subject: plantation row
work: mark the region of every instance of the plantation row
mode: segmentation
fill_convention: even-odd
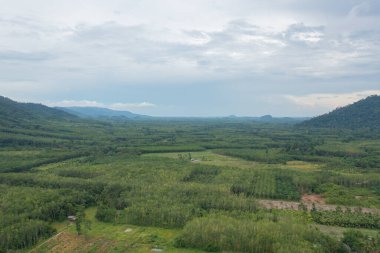
[[[92,197],[86,193],[73,190],[51,190],[34,187],[11,187],[0,184],[0,252],[6,252],[10,249],[21,249],[35,244],[39,239],[50,235],[55,231],[50,226],[48,222],[55,221],[62,221],[66,219],[68,215],[76,214],[77,206],[91,203]]]
[[[247,196],[252,196],[260,198],[285,199],[290,200],[300,200],[300,193],[296,185],[293,180],[293,176],[291,172],[277,171],[255,171],[242,176],[240,180],[231,186],[231,192],[235,194],[243,194]]]
[[[208,251],[219,252],[223,251],[240,252],[274,253],[281,252],[286,253],[307,252],[337,252],[343,246],[316,230],[304,225],[285,222],[274,222],[267,220],[262,220],[257,222],[250,219],[239,219],[226,216],[217,215],[193,220],[186,225],[181,235],[176,242],[176,246],[181,247],[196,248]]]
[[[16,223],[10,226],[0,228],[0,252],[3,253],[7,252],[10,250],[16,250],[25,248],[33,245],[37,243],[39,239],[48,237],[54,234],[56,231],[50,227],[48,223],[42,221],[34,220],[26,220],[21,223]]]
[[[380,229],[380,216],[378,215],[368,214],[357,211],[353,212],[348,209],[348,211],[343,211],[339,208],[335,211],[312,211],[312,216],[314,221],[318,223],[326,225],[346,227],[361,228],[376,229]]]

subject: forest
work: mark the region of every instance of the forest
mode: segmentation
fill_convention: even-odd
[[[55,118],[50,116],[36,117],[22,116],[22,121],[4,117],[0,124],[0,252],[50,252],[67,244],[75,247],[63,252],[150,252],[154,249],[170,252],[380,252],[380,132],[367,130],[311,128],[300,125],[256,122],[248,119],[191,119],[119,121],[84,120],[64,114]],[[68,216],[76,216],[76,221],[68,221]]]

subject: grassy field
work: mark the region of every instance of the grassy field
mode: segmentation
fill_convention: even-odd
[[[180,229],[165,229],[153,227],[144,227],[127,224],[119,225],[100,222],[95,218],[96,208],[88,208],[86,211],[86,217],[91,223],[90,228],[85,230],[83,235],[78,235],[75,229],[75,224],[67,222],[53,223],[53,227],[57,228],[57,234],[46,240],[41,241],[34,248],[22,252],[38,253],[57,252],[68,253],[75,252],[79,253],[90,252],[120,252],[142,253],[157,252],[180,253],[201,253],[206,251],[191,249],[181,249],[174,247],[173,242],[180,232]],[[328,235],[339,239],[343,237],[343,233],[350,229],[335,226],[313,225],[320,231]],[[278,211],[283,213],[284,219],[297,219],[307,223],[310,218],[301,216],[293,211]],[[375,230],[365,229],[358,229],[364,234],[371,237],[376,237],[379,233]]]
[[[180,159],[188,160],[194,163],[217,166],[234,168],[245,169],[258,169],[279,168],[293,170],[302,172],[306,172],[318,170],[321,168],[322,164],[302,161],[289,161],[285,164],[269,164],[252,161],[248,161],[240,158],[223,155],[218,154],[211,150],[206,151],[194,152],[181,152],[159,153],[153,153],[142,155],[148,157],[165,157],[173,159]],[[191,157],[192,160],[188,159]]]
[[[320,231],[330,236],[340,239],[343,237],[344,232],[346,232],[351,229],[342,227],[334,226],[319,225],[319,224],[314,226],[316,226]],[[378,236],[379,232],[375,230],[367,229],[359,229],[362,233],[370,237],[375,238]]]
[[[38,253],[51,252],[63,252],[67,253],[76,252],[80,253],[89,252],[126,252],[137,253],[160,252],[160,251],[172,253],[200,253],[205,251],[186,249],[178,249],[173,246],[173,241],[181,230],[175,229],[165,229],[153,227],[144,227],[127,224],[119,225],[100,222],[95,218],[96,208],[88,208],[86,211],[86,217],[90,222],[90,228],[85,230],[83,235],[77,235],[75,228],[75,224],[71,224],[66,222],[52,224],[59,231],[52,238],[42,241],[32,249],[24,252]]]

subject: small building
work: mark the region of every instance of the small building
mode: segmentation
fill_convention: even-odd
[[[71,215],[67,217],[70,222],[75,222],[76,220],[76,216],[72,215]]]

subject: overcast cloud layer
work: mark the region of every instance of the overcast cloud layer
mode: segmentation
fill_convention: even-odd
[[[278,116],[310,116],[320,114],[372,94],[380,94],[380,0],[302,0],[253,1],[249,0],[193,0],[189,1],[169,0],[141,0],[137,1],[115,0],[62,1],[50,0],[0,0],[0,94],[17,100],[40,102],[50,105],[68,106],[95,105],[153,115],[174,116],[192,116],[253,115],[272,114]]]

